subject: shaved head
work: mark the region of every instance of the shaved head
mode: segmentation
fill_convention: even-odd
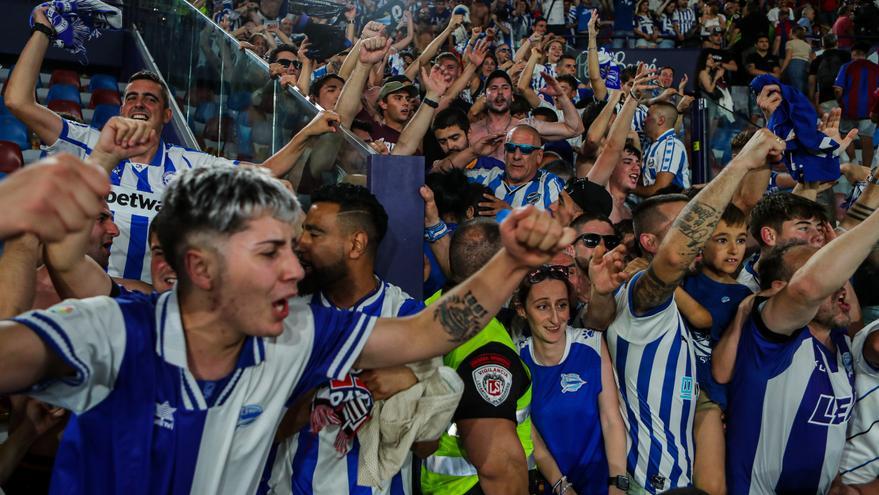
[[[525,124],[518,124],[508,131],[506,138],[507,142],[514,142],[518,144],[531,144],[539,147],[542,143],[540,134],[536,129],[529,125]]]

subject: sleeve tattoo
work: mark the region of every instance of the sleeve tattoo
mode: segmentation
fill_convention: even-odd
[[[678,272],[673,280],[667,281],[660,278],[655,271],[652,264],[648,268],[645,274],[637,280],[633,292],[633,305],[636,312],[642,313],[660,305],[670,298],[691,264],[713,232],[723,212],[712,206],[696,201],[691,201],[685,208],[676,220],[668,235],[674,235],[674,231],[679,232],[685,239],[675,239],[676,243],[666,248],[677,250],[682,262]]]
[[[488,313],[469,290],[464,296],[455,295],[447,297],[445,301],[439,304],[434,313],[434,320],[438,321],[449,335],[451,342],[461,343],[469,339],[484,327],[484,321]]]

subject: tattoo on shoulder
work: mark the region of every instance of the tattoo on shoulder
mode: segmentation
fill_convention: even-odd
[[[450,337],[450,341],[458,343],[466,341],[483,328],[482,321],[488,313],[469,290],[464,296],[455,295],[448,297],[438,305],[434,314],[434,319],[438,320]]]
[[[717,209],[712,206],[697,201],[693,201],[687,205],[675,222],[674,227],[683,235],[688,239],[680,255],[694,258],[710,237],[719,221],[723,211]]]
[[[651,265],[647,269],[645,273],[636,281],[636,285],[633,289],[632,297],[632,301],[634,309],[637,313],[643,313],[660,305],[669,299],[678,285],[678,280],[672,283],[668,283],[659,278]]]

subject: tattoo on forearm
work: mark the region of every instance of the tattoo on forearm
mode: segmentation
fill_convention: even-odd
[[[484,327],[483,319],[489,314],[469,290],[464,296],[453,295],[448,297],[438,305],[434,313],[434,319],[440,322],[444,329],[449,334],[451,342],[461,343],[469,339]]]
[[[721,217],[722,211],[711,206],[697,201],[691,201],[684,209],[675,222],[673,228],[677,230],[688,239],[683,246],[679,246],[681,256],[687,257],[691,261],[696,257],[705,243],[709,239]]]
[[[672,283],[668,283],[658,278],[651,264],[643,275],[639,277],[634,288],[632,301],[634,309],[638,313],[642,313],[658,306],[669,299],[679,284],[677,280]]]

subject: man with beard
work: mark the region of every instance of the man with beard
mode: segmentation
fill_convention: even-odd
[[[382,280],[374,273],[377,250],[387,230],[388,216],[379,201],[365,187],[341,183],[325,186],[314,194],[296,250],[305,271],[305,277],[300,284],[301,291],[312,304],[339,310],[362,312],[372,316],[397,317],[415,314],[424,307],[423,303],[413,299],[398,287]],[[279,444],[268,487],[275,493],[289,493],[321,495],[410,493],[412,484],[411,452],[407,457],[400,472],[381,486],[373,488],[358,485],[356,468],[360,445],[343,427],[335,425],[324,426],[319,432],[313,431],[311,423]],[[406,365],[350,374],[349,379],[365,395],[367,387],[374,400],[383,400],[417,383],[416,375]],[[318,409],[322,401],[334,391],[344,389],[345,380],[335,380],[317,390],[313,408]],[[339,450],[339,438],[344,438],[350,451]],[[312,406],[306,401],[300,406],[312,411]]]
[[[495,70],[485,79],[485,96],[487,112],[485,117],[472,123],[468,139],[473,143],[487,136],[503,135],[519,124],[526,124],[536,129],[542,139],[546,141],[555,141],[578,136],[584,132],[584,127],[579,114],[573,103],[554,78],[544,75],[548,87],[556,94],[555,103],[563,112],[563,120],[556,122],[542,122],[532,118],[520,120],[513,118],[510,109],[513,85],[510,76],[504,70]],[[504,150],[499,140],[489,154],[500,161],[504,160]]]
[[[844,285],[870,253],[879,238],[879,215],[871,214],[865,221],[819,249],[801,241],[778,247],[760,260],[761,289],[777,291],[773,296],[756,298],[738,343],[735,371],[729,389],[727,465],[730,493],[826,493],[836,475],[846,438],[846,428],[854,402],[852,358],[846,327],[851,323]]]

